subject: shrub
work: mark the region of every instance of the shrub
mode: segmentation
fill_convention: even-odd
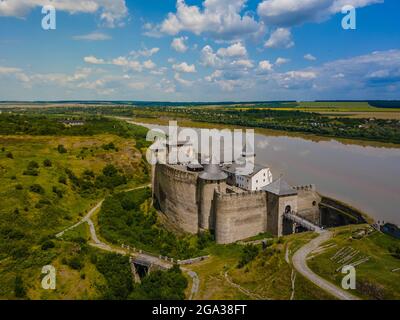
[[[23,175],[28,176],[38,176],[39,174],[38,170],[34,169],[30,169],[32,170],[25,170],[23,173]]]
[[[46,242],[45,240],[41,246],[41,249],[45,251],[49,249],[54,248],[55,246],[54,242],[50,240],[46,240]]]
[[[16,190],[23,190],[23,186],[21,184],[17,184],[15,187]]]
[[[43,162],[44,167],[52,167],[52,161],[49,159],[45,159]]]
[[[76,256],[67,261],[67,265],[71,267],[72,269],[76,270],[80,270],[82,269],[84,265],[81,259],[77,256]]]
[[[36,193],[40,194],[44,194],[45,192],[44,188],[41,185],[37,184],[33,184],[35,185],[31,185],[29,188],[30,191]]]
[[[113,142],[108,143],[110,144],[104,144],[102,147],[103,149],[107,151],[110,150],[116,150],[116,148]]]
[[[38,170],[37,170],[39,167],[38,163],[34,161],[30,161],[27,167],[27,171],[26,169],[23,173],[23,175],[35,176],[38,176],[39,174]]]
[[[58,145],[57,149],[60,154],[64,154],[67,153],[67,149],[63,146],[65,145]]]
[[[52,189],[53,193],[55,193],[58,197],[59,198],[63,198],[64,192],[64,191],[55,186],[54,185]]]
[[[12,153],[11,152],[7,152],[6,157],[10,159],[14,159],[14,157]]]
[[[238,264],[238,268],[242,268],[243,267],[252,261],[256,258],[259,252],[259,248],[257,246],[253,245],[247,245],[243,248],[242,252],[241,257]]]
[[[27,167],[28,171],[30,169],[37,169],[39,168],[39,164],[35,161],[30,161]]]
[[[61,176],[60,178],[59,176],[58,182],[65,185],[67,184],[67,178],[65,176]]]

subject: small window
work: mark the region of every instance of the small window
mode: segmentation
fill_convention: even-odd
[[[315,201],[313,201],[312,205],[315,206],[317,205],[317,202]]]

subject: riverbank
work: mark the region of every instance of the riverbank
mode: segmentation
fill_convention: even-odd
[[[337,141],[345,145],[355,145],[365,147],[371,147],[395,149],[400,149],[400,144],[388,143],[376,141],[352,139],[332,137],[316,135],[317,134],[295,132],[258,128],[253,128],[256,133],[268,136],[277,137],[288,137],[305,139],[313,142],[332,141]],[[148,124],[165,126],[169,124],[170,121],[177,121],[179,126],[184,127],[188,127],[209,129],[213,128],[220,129],[249,129],[249,127],[205,122],[198,122],[182,118],[178,118],[174,119],[170,118],[130,118],[118,117],[118,119],[127,120],[137,124]]]

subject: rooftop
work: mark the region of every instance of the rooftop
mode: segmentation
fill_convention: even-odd
[[[218,164],[214,164],[212,163],[205,166],[205,171],[200,174],[199,177],[204,180],[218,181],[227,179],[227,174],[221,170],[220,166]]]
[[[258,164],[254,164],[254,168],[253,168],[252,172],[245,172],[246,168],[247,167],[242,164],[235,163],[233,164],[224,165],[222,169],[224,171],[233,174],[235,174],[251,178],[252,177],[261,171],[262,170],[267,168]]]
[[[299,193],[294,189],[281,177],[280,178],[276,180],[270,184],[262,188],[262,190],[269,192],[276,195],[281,196],[297,195]]]

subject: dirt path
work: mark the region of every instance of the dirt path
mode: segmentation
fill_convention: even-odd
[[[297,271],[316,285],[340,300],[360,300],[359,298],[344,290],[335,285],[316,274],[308,267],[307,262],[307,256],[312,252],[318,248],[321,244],[329,240],[333,235],[333,233],[329,231],[322,231],[317,238],[314,239],[307,244],[301,248],[294,254],[292,258],[292,262],[294,267]]]
[[[130,251],[126,249],[118,249],[111,246],[103,242],[99,239],[97,235],[95,226],[91,218],[95,212],[100,209],[105,199],[102,199],[95,207],[91,209],[85,217],[77,223],[61,232],[56,235],[57,238],[61,238],[66,232],[71,230],[75,228],[84,223],[87,223],[89,226],[90,234],[92,242],[88,244],[92,246],[102,250],[119,254],[124,255],[133,255]],[[190,295],[189,300],[193,300],[199,289],[199,278],[196,272],[185,268],[181,267],[181,270],[187,273],[191,277],[192,281],[192,286]],[[167,269],[173,266],[172,263],[168,263],[167,261],[160,259],[154,256],[149,255],[145,253],[141,253],[137,255],[142,259],[149,261],[153,264],[161,267]],[[143,186],[134,188],[123,191],[124,192],[128,192],[143,189],[150,186],[150,185]]]

